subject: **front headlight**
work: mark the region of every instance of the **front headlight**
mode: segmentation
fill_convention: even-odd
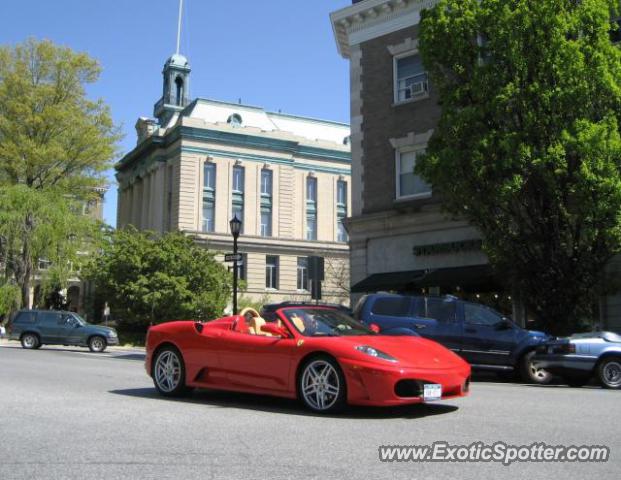
[[[110,331],[109,333],[108,331],[108,336],[111,337],[117,337],[117,335],[116,331]]]
[[[362,346],[356,346],[355,349],[370,356],[383,359],[392,362],[397,362],[397,359],[384,352],[378,350],[370,346],[364,345]]]

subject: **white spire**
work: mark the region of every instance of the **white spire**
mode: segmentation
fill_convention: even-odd
[[[178,24],[177,39],[176,50],[176,54],[179,54],[180,50],[181,27],[182,23],[182,18],[183,0],[179,0],[179,7]]]

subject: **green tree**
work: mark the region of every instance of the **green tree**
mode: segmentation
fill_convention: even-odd
[[[3,283],[0,280],[0,323],[13,311],[17,310],[20,306],[21,298],[21,293],[19,288],[14,284],[8,283]]]
[[[68,48],[57,46],[51,42],[31,39],[14,47],[0,46],[0,195],[2,222],[0,226],[0,253],[5,267],[4,278],[14,278],[22,292],[22,303],[28,306],[30,285],[39,257],[54,261],[49,277],[63,283],[68,275],[67,268],[80,248],[84,249],[82,233],[89,229],[81,215],[81,208],[75,203],[88,201],[96,195],[92,187],[105,185],[103,173],[111,164],[120,136],[112,121],[109,110],[102,100],[92,101],[86,98],[85,86],[96,81],[101,70],[97,62],[84,53],[77,53]],[[92,219],[89,236],[95,232]]]
[[[152,232],[139,232],[131,228],[114,232],[102,244],[100,254],[91,260],[83,271],[84,278],[93,282],[98,296],[109,303],[113,316],[119,318],[126,326],[144,328],[149,324],[178,319],[195,319],[208,320],[220,316],[231,297],[231,277],[224,266],[214,259],[214,254],[199,246],[190,238],[177,232],[159,236]]]
[[[611,42],[610,31],[617,27],[611,21],[619,7],[617,0],[440,0],[437,6],[422,13],[420,51],[440,100],[442,116],[417,170],[441,195],[446,211],[469,221],[480,230],[489,259],[526,302],[528,309],[554,333],[572,332],[598,293],[604,265],[621,249],[621,138],[618,127],[621,102],[621,51]]]
[[[32,277],[40,258],[49,262],[51,268],[41,273],[42,279],[43,293],[66,284],[73,270],[77,270],[84,256],[79,254],[79,250],[88,240],[96,237],[98,233],[97,224],[79,212],[81,208],[81,202],[65,195],[57,189],[44,189],[36,190],[23,185],[0,187],[0,264],[4,264],[3,281],[12,281],[20,288],[22,305],[28,305]]]
[[[75,192],[76,187],[101,186],[103,172],[110,167],[110,162],[116,153],[116,144],[120,137],[112,121],[109,110],[102,100],[92,101],[86,98],[85,85],[96,82],[101,69],[97,62],[84,53],[77,53],[68,48],[56,46],[51,42],[31,39],[14,47],[0,47],[0,182],[6,184],[23,184],[33,188],[57,187]]]

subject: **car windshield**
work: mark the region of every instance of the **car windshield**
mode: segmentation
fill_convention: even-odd
[[[335,309],[307,308],[288,308],[281,311],[298,332],[305,336],[345,336],[368,335],[375,335],[375,333],[363,324],[358,322],[347,315]]]

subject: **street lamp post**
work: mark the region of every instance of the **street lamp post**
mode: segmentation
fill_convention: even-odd
[[[237,292],[238,276],[237,245],[237,241],[241,230],[242,222],[237,218],[237,214],[235,214],[233,219],[230,220],[230,229],[233,236],[233,253],[234,257],[233,268],[234,272],[233,279],[233,315],[237,315]]]

